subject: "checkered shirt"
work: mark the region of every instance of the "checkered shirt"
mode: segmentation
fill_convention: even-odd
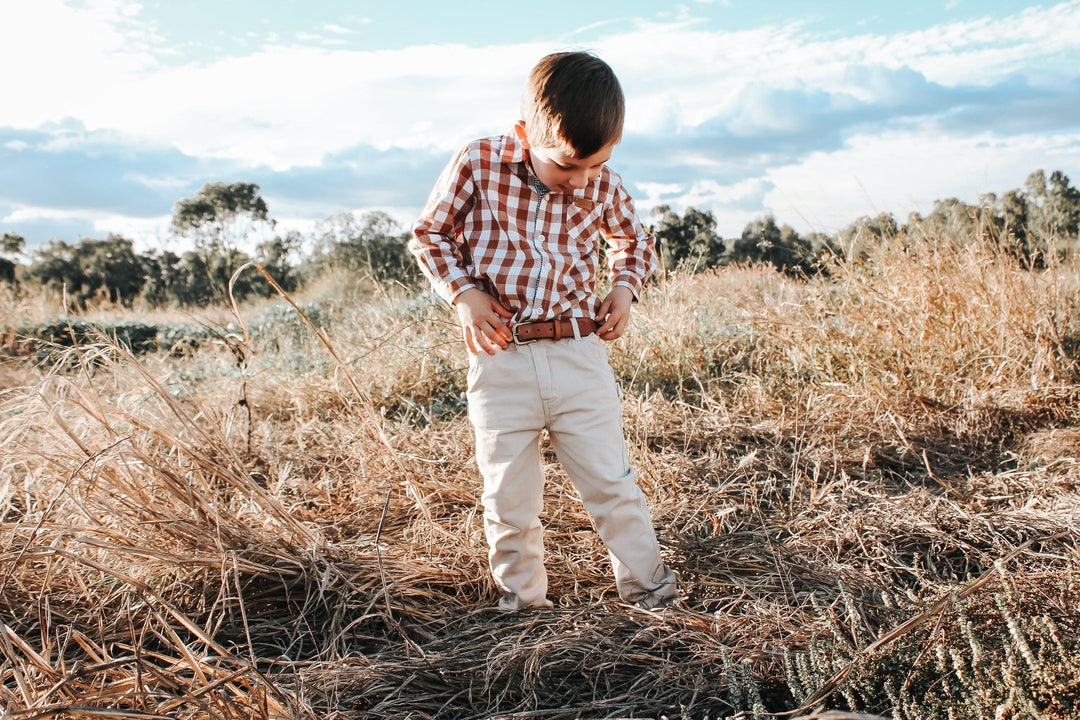
[[[413,230],[409,247],[438,294],[451,304],[461,292],[474,287],[488,292],[514,313],[513,321],[553,319],[562,316],[594,318],[601,301],[594,292],[601,238],[607,241],[612,284],[628,286],[636,296],[656,263],[653,237],[640,222],[618,175],[606,167],[584,188],[570,193],[550,192],[532,173],[525,150],[513,134],[475,140],[459,151],[444,170]]]

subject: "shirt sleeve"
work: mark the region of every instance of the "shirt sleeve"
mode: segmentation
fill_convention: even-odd
[[[462,232],[465,218],[475,202],[475,185],[469,159],[469,147],[465,146],[457,153],[443,171],[425,207],[413,228],[408,248],[417,259],[422,271],[428,278],[437,294],[451,304],[460,293],[477,285],[466,269],[466,253]]]
[[[657,262],[654,237],[640,222],[631,198],[616,177],[613,199],[609,207],[605,208],[603,219],[603,232],[610,247],[609,255],[612,288],[619,285],[630,287],[636,300],[645,281],[654,270]]]

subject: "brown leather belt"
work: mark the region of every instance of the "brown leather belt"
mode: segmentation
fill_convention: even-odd
[[[559,340],[565,338],[584,337],[593,333],[597,330],[597,324],[593,319],[574,317],[546,321],[524,322],[514,323],[511,328],[514,343],[518,345],[527,345],[543,339]],[[575,335],[575,326],[578,332]]]

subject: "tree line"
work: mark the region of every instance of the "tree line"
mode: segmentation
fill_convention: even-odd
[[[717,232],[713,214],[690,207],[680,216],[665,205],[652,210],[663,268],[668,271],[687,270],[698,271],[733,263],[768,263],[789,274],[808,276],[827,271],[833,260],[858,259],[882,239],[916,235],[947,238],[955,242],[982,242],[997,245],[1030,266],[1042,265],[1051,254],[1064,255],[1075,251],[1080,223],[1080,190],[1072,187],[1066,174],[1055,170],[1048,178],[1042,169],[1029,174],[1023,189],[1013,189],[1000,196],[988,192],[974,205],[952,198],[937,201],[928,216],[913,212],[902,225],[889,213],[859,218],[834,235],[814,232],[803,236],[788,225],[779,225],[770,214],[748,223],[739,237],[724,240]]]
[[[250,262],[258,263],[285,291],[292,291],[332,267],[371,277],[379,282],[412,282],[417,274],[405,247],[409,235],[386,213],[374,212],[358,217],[346,212],[324,219],[308,237],[294,231],[274,235],[275,224],[257,184],[245,182],[209,182],[191,196],[174,204],[170,227],[171,236],[190,249],[179,253],[156,248],[136,253],[132,240],[113,233],[103,239],[83,238],[73,244],[55,238],[29,254],[29,262],[20,265],[13,260],[26,250],[24,238],[15,232],[4,233],[0,256],[0,284],[7,283],[19,292],[38,287],[64,294],[72,306],[79,308],[96,299],[130,306],[138,300],[150,306],[198,307],[227,301],[230,293],[239,301],[275,292],[259,272],[241,273],[229,287],[235,270]],[[256,243],[252,254],[242,249],[250,238],[265,238]],[[312,249],[303,252],[306,242]]]
[[[83,307],[94,298],[127,305],[140,301],[152,306],[196,307],[226,301],[230,291],[237,300],[271,294],[272,288],[259,273],[241,273],[230,290],[229,280],[244,263],[257,262],[288,292],[315,280],[332,267],[382,283],[416,284],[420,274],[406,248],[409,234],[388,215],[375,211],[358,216],[346,211],[322,220],[308,236],[294,231],[274,235],[275,223],[257,184],[212,182],[174,205],[170,232],[190,249],[180,253],[159,249],[135,252],[133,241],[116,234],[69,243],[56,238],[31,252],[27,263],[16,262],[27,251],[23,236],[7,231],[0,246],[0,283],[24,292],[35,286],[65,294],[72,306]],[[747,224],[740,236],[726,239],[717,233],[714,214],[688,206],[681,215],[665,205],[652,209],[650,228],[656,237],[662,272],[700,272],[727,264],[768,263],[788,274],[804,277],[827,271],[835,260],[857,259],[882,239],[920,233],[966,242],[993,242],[1030,266],[1040,265],[1053,253],[1068,254],[1076,247],[1080,218],[1080,193],[1062,172],[1029,174],[1023,189],[982,196],[975,206],[952,198],[937,201],[929,215],[911,214],[903,225],[888,213],[858,219],[834,235],[815,232],[803,235],[768,214]],[[250,254],[241,249],[251,237],[263,238]]]

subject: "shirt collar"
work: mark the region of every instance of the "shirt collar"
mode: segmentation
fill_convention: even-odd
[[[504,140],[503,146],[498,160],[503,163],[526,162],[526,156],[525,149],[513,131],[503,136]]]

